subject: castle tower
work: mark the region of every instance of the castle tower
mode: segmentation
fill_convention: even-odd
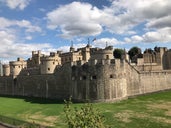
[[[18,58],[17,61],[11,61],[10,64],[10,75],[14,76],[15,77],[20,74],[21,70],[27,67],[27,62],[20,58]]]
[[[3,76],[3,69],[1,61],[0,62],[0,76]]]
[[[61,65],[61,57],[60,59],[59,54],[55,53],[50,53],[50,56],[47,56],[41,57],[41,63],[40,70],[41,74],[53,74],[57,65]]]
[[[167,48],[165,47],[161,47],[160,50],[161,62],[162,66],[163,64],[163,58],[164,54],[167,50]]]
[[[41,62],[40,59],[43,55],[43,53],[42,55],[40,50],[36,51],[32,51],[32,57],[27,60],[27,66],[28,68],[39,67]]]
[[[98,48],[91,49],[91,58],[89,59],[94,60],[96,59],[97,60],[103,60],[108,59],[106,60],[113,59],[114,59],[113,52],[113,47],[112,46],[108,46],[104,49],[96,49]]]
[[[10,68],[9,64],[4,64],[3,67],[3,76],[9,76],[10,74]]]

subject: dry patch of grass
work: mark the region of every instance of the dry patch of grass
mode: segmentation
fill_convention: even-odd
[[[116,113],[114,116],[114,118],[119,120],[120,121],[127,123],[131,122],[130,117],[132,116],[133,112],[134,111],[128,110],[130,111],[127,110],[119,113]]]
[[[129,110],[125,110],[125,111],[118,113],[117,112],[114,116],[114,118],[119,120],[120,121],[127,123],[131,122],[131,118],[145,118],[149,117],[149,114],[145,113],[140,113]]]
[[[171,116],[171,102],[167,102],[163,101],[164,102],[160,102],[160,104],[156,104],[158,103],[148,105],[151,110],[151,108],[155,109],[159,109],[166,110],[165,115],[170,116]]]
[[[136,112],[133,110],[125,110],[121,112],[117,113],[114,114],[114,118],[125,123],[130,123],[132,118],[147,119],[152,120],[156,122],[166,123],[171,124],[171,118],[169,120],[168,116],[170,116],[171,117],[171,102],[167,102],[163,101],[164,102],[149,104],[146,105],[147,109],[147,111],[141,112]],[[161,115],[161,116],[159,115],[155,116],[152,114],[149,113],[153,113],[163,110],[165,110],[164,115],[165,116]]]
[[[33,122],[37,124],[39,124],[45,126],[51,126],[51,127],[55,126],[55,121],[56,123],[59,119],[59,117],[57,116],[46,116],[41,113],[42,112],[37,112],[34,114],[30,114],[29,112],[25,112],[27,113],[21,114],[20,113],[19,117],[23,118],[27,121],[31,123],[33,123]]]

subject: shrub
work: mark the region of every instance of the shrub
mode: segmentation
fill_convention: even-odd
[[[72,105],[71,99],[68,101],[65,100],[64,112],[65,112],[66,117],[68,125],[69,128],[105,128],[104,121],[104,117],[100,114],[98,110],[93,108],[92,104],[88,103],[86,103],[80,108],[82,109],[73,108],[75,109],[71,108],[71,103]]]

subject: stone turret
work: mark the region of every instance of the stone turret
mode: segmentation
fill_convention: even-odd
[[[11,74],[14,78],[15,77],[20,74],[21,70],[27,67],[27,62],[22,59],[23,58],[18,58],[17,61],[11,61],[10,64],[10,76]]]
[[[58,53],[51,52],[50,55],[51,56],[45,56],[41,57],[41,63],[40,70],[41,74],[53,74],[55,69],[57,65],[61,65],[61,58],[60,58]]]
[[[4,64],[3,67],[3,76],[9,76],[10,74],[10,68],[9,64]]]
[[[90,53],[91,47],[88,43],[87,46],[82,48],[79,48],[78,51],[81,51],[82,56],[82,60],[86,61],[87,63],[90,58]]]
[[[114,59],[113,54],[113,47],[112,46],[108,46],[104,49],[101,49],[95,48],[91,50],[91,58],[89,59],[93,60],[97,59],[96,60],[111,59]]]
[[[41,62],[40,59],[43,55],[44,57],[43,53],[42,55],[40,50],[36,51],[32,51],[32,57],[27,60],[27,66],[28,68],[32,68],[39,67]]]

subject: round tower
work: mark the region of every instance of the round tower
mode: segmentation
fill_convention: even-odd
[[[91,58],[89,59],[93,60],[97,59],[98,60],[103,60],[108,59],[106,60],[113,59],[114,59],[113,52],[113,47],[109,46],[104,49],[94,49],[94,51],[92,51],[91,56]]]
[[[27,63],[23,60],[19,58],[18,59],[17,61],[11,61],[10,64],[10,73],[12,76],[16,76],[19,75],[19,74],[22,69],[26,67]]]
[[[42,57],[41,60],[41,74],[53,74],[57,65],[61,65],[61,59],[57,56],[45,56],[47,57]]]
[[[4,64],[3,67],[3,76],[9,76],[10,74],[10,68],[9,64]]]

